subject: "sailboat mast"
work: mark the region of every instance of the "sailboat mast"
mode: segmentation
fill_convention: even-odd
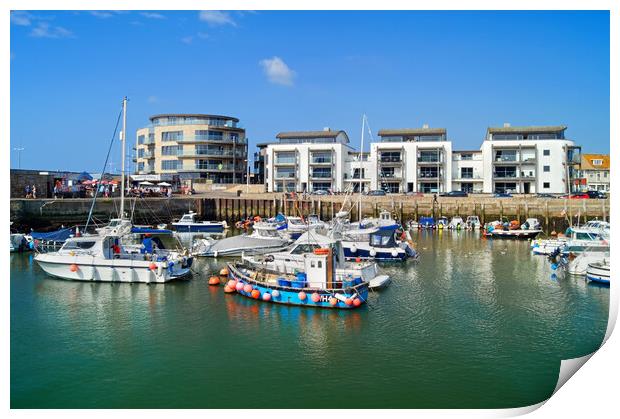
[[[120,215],[120,219],[124,218],[124,209],[125,187],[125,154],[126,132],[127,110],[127,99],[126,95],[123,99],[123,122],[121,138],[122,145],[121,166],[121,192]]]
[[[364,132],[366,116],[367,115],[363,114],[362,122],[361,135],[361,149],[359,157],[359,182],[358,213],[358,221],[361,221],[362,217],[361,210],[361,204],[363,188],[362,189],[363,182],[363,178],[362,174],[363,168],[363,163],[364,141]]]

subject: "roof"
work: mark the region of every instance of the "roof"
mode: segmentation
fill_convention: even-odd
[[[519,126],[497,127],[488,127],[488,133],[493,134],[518,133],[553,133],[566,130],[568,128],[564,125],[559,125],[557,126]]]
[[[150,117],[149,116],[149,120],[153,121],[155,119],[169,117],[195,118],[215,118],[222,119],[231,120],[235,122],[239,122],[238,118],[228,116],[211,114],[158,114]]]
[[[420,135],[446,135],[446,128],[403,128],[401,129],[385,129],[379,130],[378,135],[381,136]]]
[[[609,154],[582,154],[581,159],[581,170],[610,170],[610,158]],[[593,165],[591,160],[598,160],[602,160],[602,165]]]
[[[276,135],[276,138],[281,139],[286,139],[309,138],[307,139],[316,138],[335,138],[341,133],[348,139],[346,132],[342,130],[323,130],[319,131],[305,131],[285,132],[281,132]]]

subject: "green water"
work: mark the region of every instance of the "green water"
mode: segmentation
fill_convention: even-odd
[[[493,408],[525,406],[547,399],[555,387],[561,359],[578,357],[596,350],[602,341],[608,318],[609,289],[589,284],[582,279],[560,277],[552,280],[547,260],[531,256],[527,242],[480,240],[471,233],[421,233],[413,238],[421,255],[419,262],[381,265],[394,278],[390,288],[370,296],[370,306],[352,312],[277,306],[223,293],[222,288],[207,286],[208,275],[223,265],[226,260],[199,260],[195,268],[201,272],[193,280],[162,285],[94,284],[49,279],[27,254],[11,254],[11,407],[16,408],[149,408],[293,408],[368,407],[431,408]]]

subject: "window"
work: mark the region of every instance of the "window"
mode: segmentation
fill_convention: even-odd
[[[594,159],[593,158],[592,163],[594,166],[598,166],[602,165],[603,162],[602,159]]]
[[[149,142],[152,143],[153,143],[155,139],[154,136],[156,134],[152,133],[149,133]]]
[[[432,166],[434,167],[421,167],[420,170],[419,176],[422,178],[436,178],[440,176],[440,172],[436,166]]]
[[[165,156],[175,156],[181,153],[182,151],[182,145],[181,147],[177,146],[162,146],[161,149],[161,154]]]
[[[195,130],[195,135],[196,139],[201,140],[212,140],[219,141],[223,140],[223,132],[221,131],[203,130]]]
[[[311,177],[318,178],[331,178],[332,174],[331,167],[316,167],[312,169]]]
[[[496,151],[495,160],[496,161],[507,161],[512,162],[517,161],[517,151],[515,150],[499,150],[501,151]]]
[[[319,163],[317,164],[326,163],[331,163],[332,159],[332,155],[331,151],[329,152],[316,152],[312,153],[312,163],[314,164]]]
[[[380,155],[380,161],[383,162],[400,162],[401,160],[401,154],[398,150],[394,152],[381,152]]]
[[[550,150],[548,149],[544,149],[543,151],[543,155],[546,156],[550,156]]]
[[[275,159],[275,163],[278,164],[294,164],[296,161],[296,153],[294,152],[280,152],[276,154]],[[266,161],[266,165],[268,163],[267,159]]]
[[[144,169],[144,162],[139,162],[138,165],[138,171],[143,171]]]
[[[465,167],[461,168],[461,178],[473,179],[473,168],[471,167]]]
[[[295,178],[295,168],[293,167],[277,167],[275,170],[275,179],[291,178]]]
[[[63,247],[64,250],[71,249],[88,249],[92,248],[95,244],[97,242],[93,241],[68,241]]]
[[[550,183],[548,182],[544,182],[543,184],[543,188],[545,189],[549,189],[550,187]]]
[[[138,138],[138,144],[143,144],[145,139],[145,136],[143,135],[139,135]]]
[[[607,178],[608,176],[608,172],[606,171],[604,172],[602,173],[604,173],[604,177]]]
[[[461,155],[461,160],[472,160],[473,158],[473,154],[469,153],[464,153],[462,154]]]
[[[550,166],[546,165],[544,166],[543,167],[543,172],[550,172]]]
[[[162,160],[161,165],[161,169],[164,170],[176,170],[177,168],[178,161],[176,160]]]
[[[183,138],[183,131],[168,131],[166,132],[162,132],[162,141],[175,141],[182,140]]]

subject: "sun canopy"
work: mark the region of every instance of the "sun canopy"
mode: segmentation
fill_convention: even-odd
[[[66,228],[64,229],[60,229],[56,231],[48,232],[42,233],[44,232],[34,232],[34,231],[30,233],[31,237],[36,240],[41,240],[50,241],[63,242],[67,240],[73,232],[71,228]]]
[[[142,181],[144,182],[140,182],[139,185],[153,186],[154,184],[148,181]]]
[[[162,182],[157,184],[159,186],[164,186],[168,187],[169,186],[173,186],[169,183],[165,182]]]

